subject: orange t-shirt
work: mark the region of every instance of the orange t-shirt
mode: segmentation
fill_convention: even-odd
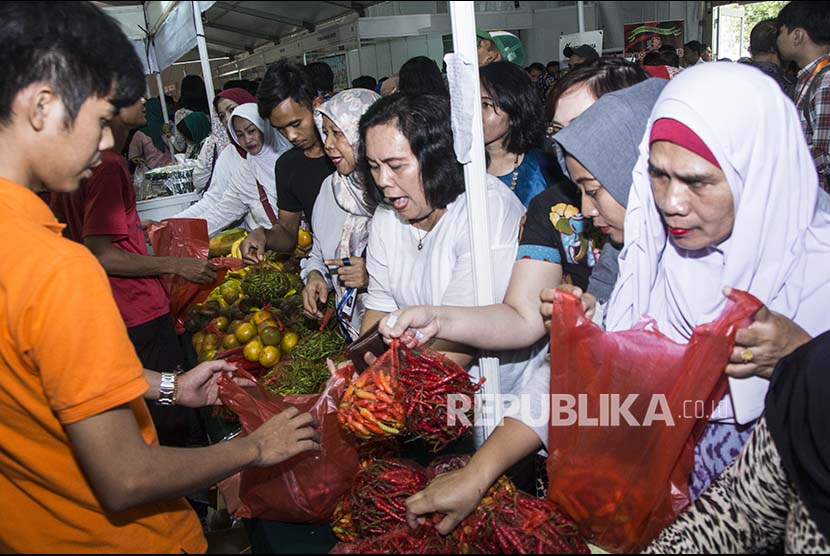
[[[146,505],[121,513],[108,513],[97,500],[74,456],[64,427],[124,404],[131,404],[146,443],[157,444],[157,437],[142,395],[149,388],[110,289],[107,276],[91,253],[83,246],[60,237],[61,228],[46,204],[28,189],[0,177],[0,552],[29,552],[192,553],[206,551],[206,543],[198,519],[185,500]]]

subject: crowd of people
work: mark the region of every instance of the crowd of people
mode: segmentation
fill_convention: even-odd
[[[830,398],[823,357],[830,348],[830,280],[823,276],[830,259],[830,3],[795,0],[751,31],[749,59],[712,62],[712,49],[698,41],[651,51],[639,62],[602,56],[588,44],[567,49],[568,62],[526,63],[520,37],[502,30],[477,32],[489,232],[496,305],[476,306],[464,170],[455,156],[448,79],[432,58],[415,57],[388,78],[360,77],[339,92],[327,64],[276,61],[259,82],[231,81],[211,100],[200,77],[186,77],[178,101],[144,98],[145,75],[134,49],[117,24],[91,2],[7,2],[0,4],[0,62],[10,75],[0,86],[0,218],[5,256],[0,257],[0,354],[0,471],[2,552],[204,552],[207,547],[193,495],[244,468],[271,466],[321,446],[316,424],[309,414],[286,410],[249,435],[209,446],[196,408],[219,404],[217,378],[235,369],[223,361],[205,362],[188,371],[161,276],[170,273],[196,283],[212,283],[218,270],[205,259],[150,256],[139,216],[131,169],[170,165],[179,153],[196,160],[194,183],[203,198],[175,217],[204,219],[210,236],[235,225],[250,231],[240,247],[245,263],[261,262],[267,251],[294,253],[300,227],[311,229],[314,242],[303,263],[303,312],[318,320],[331,293],[347,342],[373,329],[411,346],[427,343],[479,378],[478,354],[498,356],[500,392],[532,401],[534,414],[550,412],[549,333],[556,289],[578,296],[586,315],[607,331],[629,330],[648,314],[662,333],[681,344],[722,312],[735,288],[753,294],[764,306],[738,329],[725,373],[729,387],[697,444],[688,486],[694,503],[645,550],[651,552],[830,552],[830,423],[823,406]],[[407,520],[413,528],[433,513],[445,515],[437,529],[446,535],[471,513],[497,477],[526,461],[539,495],[545,496],[544,459],[557,445],[547,426],[509,416],[486,438],[482,427],[473,428],[474,453],[467,467],[440,476],[406,502]],[[782,64],[798,66],[794,78]]]

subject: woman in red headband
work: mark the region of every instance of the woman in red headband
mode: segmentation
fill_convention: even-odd
[[[763,409],[770,375],[778,359],[826,329],[830,300],[830,285],[825,276],[830,264],[830,220],[826,212],[817,212],[818,180],[793,107],[772,82],[754,70],[730,64],[708,64],[685,71],[668,84],[654,109],[634,174],[625,223],[625,246],[619,258],[620,274],[609,304],[606,323],[609,330],[630,329],[645,313],[655,319],[661,331],[679,342],[687,342],[695,326],[712,321],[725,307],[724,287],[748,291],[766,304],[750,327],[738,333],[732,363],[728,368],[730,392],[722,401],[697,450],[695,469],[689,486],[696,496],[736,457]]]

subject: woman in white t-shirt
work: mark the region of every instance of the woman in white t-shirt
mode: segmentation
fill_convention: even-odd
[[[473,291],[473,267],[463,171],[454,154],[448,98],[430,95],[409,96],[400,94],[381,99],[369,109],[360,124],[360,164],[366,177],[367,189],[377,198],[379,205],[371,222],[367,259],[369,286],[362,329],[367,330],[387,314],[412,305],[472,306],[476,304]],[[503,263],[515,259],[518,247],[519,225],[525,210],[516,196],[498,179],[487,176],[487,195],[490,244],[494,265],[495,293],[499,301],[504,297],[512,267]],[[544,350],[537,348],[499,353],[501,393],[515,393],[523,385],[523,370],[544,357]],[[466,367],[475,378],[479,373],[474,351],[462,345],[437,339],[431,346]]]
[[[367,89],[351,89],[339,93],[315,110],[314,119],[324,143],[324,151],[338,169],[324,181],[314,206],[312,221],[314,233],[313,247],[302,276],[306,282],[303,298],[306,315],[312,318],[321,318],[323,314],[320,308],[325,302],[332,288],[335,293],[338,320],[345,336],[354,340],[359,334],[368,282],[364,255],[369,238],[369,225],[375,206],[366,199],[364,183],[355,170],[359,138],[358,125],[361,117],[381,96]]]

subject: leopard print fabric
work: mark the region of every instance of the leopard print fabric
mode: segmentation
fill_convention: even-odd
[[[646,549],[645,553],[657,554],[678,553],[753,553],[783,550],[787,553],[830,553],[830,543],[818,530],[787,476],[764,420],[754,430],[739,457],[702,496]]]

